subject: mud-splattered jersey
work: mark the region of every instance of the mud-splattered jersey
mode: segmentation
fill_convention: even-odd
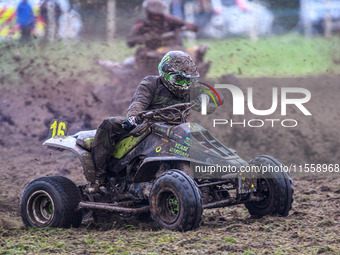
[[[181,98],[177,97],[165,87],[161,80],[160,76],[146,76],[142,81],[137,87],[127,112],[127,116],[134,116],[143,111],[157,109],[167,107],[176,104],[189,102],[191,96],[193,100],[197,100],[198,96],[202,94],[202,87],[208,88],[201,84],[194,84],[190,86],[190,93],[187,94],[185,98]],[[207,114],[212,113],[216,109],[216,105],[214,103],[210,102],[207,107]],[[200,107],[196,107],[195,110],[200,110]],[[217,97],[214,101],[218,101]],[[223,103],[223,97],[222,100]]]
[[[138,44],[143,44],[150,49],[155,50],[161,47],[176,45],[182,45],[180,33],[180,29],[185,26],[191,30],[198,30],[195,26],[186,23],[182,20],[169,15],[165,15],[158,20],[154,20],[144,19],[137,21],[137,22],[132,29],[130,35],[127,39],[127,43],[130,48]],[[173,32],[172,36],[164,38],[161,35],[169,32]]]

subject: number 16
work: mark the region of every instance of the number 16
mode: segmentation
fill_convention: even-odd
[[[59,121],[57,120],[53,120],[50,125],[50,128],[49,137],[51,137],[51,138],[57,135],[65,136],[66,135],[67,127],[66,122]]]

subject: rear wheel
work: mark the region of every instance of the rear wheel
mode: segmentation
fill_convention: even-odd
[[[159,227],[176,231],[185,231],[194,229],[198,227],[200,223],[203,209],[201,196],[198,188],[190,176],[185,173],[178,170],[168,170],[157,179],[152,188],[149,199],[150,203],[151,217]]]
[[[62,176],[49,176],[35,179],[26,186],[21,197],[20,206],[20,212],[24,224],[31,227],[62,227],[67,228],[72,226],[75,227],[79,227],[82,220],[82,210],[75,210],[81,200],[81,193],[75,184],[67,178]]]
[[[277,171],[267,172],[260,176],[257,181],[257,192],[254,194],[263,198],[264,199],[258,202],[254,202],[246,203],[245,205],[251,215],[258,216],[272,215],[287,216],[292,207],[293,199],[294,199],[293,195],[294,191],[292,181],[288,173],[282,171],[283,164],[278,160],[272,157],[268,156],[258,156],[248,163],[251,165],[254,165],[260,167],[267,167],[267,169],[281,170]]]

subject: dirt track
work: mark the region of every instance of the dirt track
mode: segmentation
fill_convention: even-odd
[[[17,212],[20,195],[26,183],[36,177],[51,174],[61,174],[79,183],[84,181],[78,162],[71,154],[48,151],[41,144],[48,134],[48,126],[52,119],[61,119],[69,124],[69,134],[85,129],[95,129],[105,116],[124,115],[134,90],[134,85],[122,88],[116,87],[97,87],[66,80],[60,82],[57,87],[51,88],[39,85],[24,85],[15,89],[0,89],[0,162],[1,181],[0,190],[0,235],[14,241],[8,244],[1,237],[0,250],[12,249],[15,243],[20,244],[20,238],[28,233],[20,228],[21,224]],[[143,233],[142,229],[136,230],[132,234],[127,230],[122,231],[123,235],[131,235],[131,239],[122,237],[121,253],[129,244],[129,240],[133,243],[138,242],[140,235],[151,235],[156,238],[157,246],[140,241],[143,245],[132,246],[132,250],[138,252],[154,251],[182,252],[186,248],[192,251],[264,252],[281,251],[285,253],[330,253],[337,254],[340,250],[339,242],[340,218],[339,210],[340,202],[340,181],[339,174],[334,174],[327,178],[301,178],[295,181],[296,192],[293,210],[288,218],[274,218],[268,217],[258,220],[251,219],[243,207],[219,210],[212,210],[205,213],[204,222],[199,230],[185,234],[162,232]],[[240,86],[244,92],[250,86],[254,88],[256,98],[268,98],[272,87],[301,87],[309,89],[312,95],[311,101],[306,106],[313,116],[307,118],[293,108],[288,111],[288,116],[299,120],[299,126],[293,129],[281,128],[233,128],[219,127],[211,132],[228,146],[237,150],[240,155],[249,161],[254,155],[267,154],[277,157],[286,164],[315,163],[339,163],[340,153],[339,104],[339,77],[325,77],[277,79],[244,79],[240,81]],[[83,228],[79,231],[73,230],[67,235],[79,235],[78,240],[69,245],[74,248],[90,252],[101,251],[86,244],[84,235],[92,235],[96,238],[106,240],[121,232],[117,227],[113,232],[99,232]],[[230,119],[231,113],[217,112],[217,116]],[[270,102],[263,100],[263,104],[256,105],[259,109],[269,107]],[[230,95],[225,94],[226,104],[231,104]],[[159,241],[162,236],[169,236],[169,241]],[[29,247],[28,252],[39,252],[33,247]],[[59,237],[64,238],[65,232],[61,232]],[[254,118],[249,113],[244,118]],[[272,118],[281,117],[273,114]]]

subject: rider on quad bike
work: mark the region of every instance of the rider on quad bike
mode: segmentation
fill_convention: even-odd
[[[127,112],[127,117],[109,117],[104,120],[97,130],[92,147],[92,155],[95,166],[95,173],[85,173],[85,177],[89,183],[86,189],[87,193],[98,193],[105,182],[107,165],[113,150],[114,145],[119,141],[128,136],[130,131],[137,127],[141,120],[136,117],[142,111],[162,108],[176,104],[190,102],[189,96],[193,96],[198,101],[202,99],[201,88],[206,87],[202,84],[194,80],[200,76],[196,65],[188,53],[181,51],[170,51],[163,57],[158,66],[159,76],[146,76],[139,85],[138,85]],[[212,102],[213,100],[208,100],[207,113],[211,113],[216,109],[216,105]],[[193,109],[199,110],[199,106]],[[205,92],[204,94],[209,97]]]
[[[152,73],[152,67],[159,62],[163,55],[171,48],[171,50],[180,50],[184,51],[185,49],[182,43],[181,32],[187,30],[198,32],[199,27],[193,24],[187,23],[180,19],[164,13],[165,7],[163,3],[159,0],[148,0],[144,2],[143,7],[145,15],[144,19],[138,21],[132,29],[130,35],[127,40],[128,47],[133,47],[138,44],[143,46],[136,50],[135,60],[137,68],[142,67],[148,67]],[[194,62],[200,65],[203,61],[203,59],[207,46],[200,46],[189,50],[190,53],[193,57]],[[205,74],[208,71],[209,65],[203,71],[203,66],[198,66],[200,72]]]
[[[137,45],[142,45],[136,51],[134,60],[132,62],[132,58],[127,59],[124,63],[121,72],[125,73],[129,73],[129,67],[133,65],[134,73],[140,73],[144,75],[147,74],[156,74],[156,69],[155,67],[160,61],[166,52],[173,50],[187,51],[193,58],[193,60],[197,65],[200,71],[201,77],[204,77],[210,66],[210,61],[203,62],[203,58],[208,47],[206,45],[196,46],[190,48],[186,50],[182,43],[181,33],[188,30],[190,31],[197,32],[199,27],[193,24],[187,23],[180,19],[165,13],[166,6],[159,0],[146,0],[143,4],[143,9],[145,17],[146,18],[138,20],[131,30],[130,34],[127,39],[127,44],[129,47],[133,47]],[[120,65],[115,62],[100,60],[97,62],[102,66],[110,70],[113,68],[119,69]],[[114,73],[115,79],[118,74]]]

